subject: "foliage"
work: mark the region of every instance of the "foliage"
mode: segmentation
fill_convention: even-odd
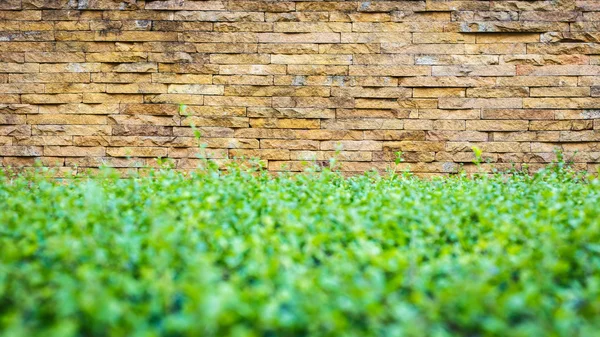
[[[43,170],[17,176],[5,172],[0,181],[0,336],[486,336],[597,336],[600,324],[600,181],[571,172],[566,165],[556,165],[532,176],[520,173],[469,176],[462,174],[445,179],[421,180],[408,174],[380,176],[374,173],[347,178],[330,171],[277,175],[233,165],[226,173],[212,167],[186,175],[166,168],[142,177],[120,179],[108,168],[95,178],[73,178],[63,181],[47,178]]]

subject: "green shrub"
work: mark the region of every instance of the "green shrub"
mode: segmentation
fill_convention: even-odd
[[[372,173],[348,179],[328,170],[297,175],[276,175],[233,167],[227,173],[212,169],[185,175],[166,169],[153,172],[150,176],[119,179],[108,170],[93,179],[83,178],[61,181],[44,177],[43,171],[16,177],[6,173],[0,178],[0,336],[471,336],[597,336],[600,329],[600,182],[571,172],[562,165],[532,176],[516,172],[469,178],[464,174],[445,179],[419,180],[405,173],[383,177]]]

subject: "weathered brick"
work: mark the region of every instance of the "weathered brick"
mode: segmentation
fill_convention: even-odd
[[[260,149],[278,149],[301,150],[319,150],[321,144],[317,141],[309,140],[287,140],[265,139],[260,139]]]
[[[497,65],[475,66],[432,66],[432,75],[435,76],[491,76],[495,77],[502,76],[514,76],[516,73],[515,66],[511,65]]]
[[[590,87],[539,87],[537,88],[530,88],[530,96],[533,97],[586,97],[591,95]]]
[[[319,55],[309,55],[272,55],[270,60],[271,63],[276,64],[317,64],[334,65],[338,64],[342,65],[346,64],[348,65],[352,64],[352,55],[327,55],[323,54]]]
[[[529,88],[525,87],[509,87],[507,88],[467,88],[466,93],[466,97],[485,98],[500,98],[523,97],[529,97]]]
[[[524,99],[518,98],[440,98],[439,103],[439,108],[454,109],[461,109],[484,108],[521,108],[525,105],[523,104]]]
[[[38,114],[34,115],[27,115],[27,124],[38,124],[61,125],[76,124],[80,125],[95,124],[107,124],[107,120],[105,116],[97,115],[88,115],[66,114]]]
[[[529,121],[523,120],[466,120],[466,126],[467,130],[486,131],[512,131],[527,130],[529,125]]]
[[[431,68],[427,66],[374,66],[352,65],[349,69],[349,75],[352,76],[419,76],[426,76],[431,74]]]
[[[105,156],[105,147],[89,147],[67,146],[44,146],[43,151],[44,156],[61,157],[90,157]]]
[[[523,107],[525,108],[540,109],[538,108],[547,109],[551,108],[558,109],[597,109],[600,105],[600,98],[586,98],[523,98]]]
[[[463,88],[413,88],[413,97],[429,98],[448,97],[465,97],[467,91]]]
[[[315,119],[305,119],[295,118],[291,119],[273,118],[251,118],[250,121],[250,126],[258,128],[276,128],[289,129],[313,129],[320,128],[321,124],[319,120]]]
[[[296,34],[276,33],[258,33],[258,42],[263,43],[339,43],[341,39],[340,33],[300,33]]]
[[[179,106],[172,104],[121,104],[120,112],[124,114],[137,114],[160,115],[177,115],[180,110]]]

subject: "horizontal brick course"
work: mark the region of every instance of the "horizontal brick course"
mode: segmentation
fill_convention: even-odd
[[[484,160],[499,168],[510,167],[510,162],[538,167],[555,159],[553,149],[560,149],[582,169],[595,169],[600,161],[600,5],[597,1],[581,0],[454,1],[260,0],[0,0],[0,163],[5,166],[32,167],[38,159],[45,166],[60,167],[65,172],[109,165],[123,169],[157,165],[154,157],[170,158],[178,169],[189,169],[203,163],[196,157],[201,154],[223,164],[235,157],[259,157],[270,170],[302,170],[306,161],[325,165],[336,155],[341,170],[350,173],[373,169],[384,170],[395,160],[395,151],[404,151],[404,167],[425,175],[442,175],[456,172],[460,164],[473,162],[473,145],[484,150]],[[202,137],[196,140],[192,127],[197,128]]]

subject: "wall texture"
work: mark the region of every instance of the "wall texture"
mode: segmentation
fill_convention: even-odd
[[[450,173],[473,160],[472,145],[483,149],[486,160],[499,169],[515,164],[537,168],[554,158],[553,148],[561,148],[582,169],[596,170],[600,162],[600,0],[493,1],[475,0],[453,1],[307,1],[87,0],[0,0],[0,159],[3,166],[31,167],[36,160],[67,170],[80,170],[105,164],[121,168],[156,165],[156,157],[170,157],[178,169],[197,167],[198,142],[190,125],[199,128],[207,154],[222,163],[235,156],[261,157],[271,170],[302,169],[302,161],[313,160],[324,166],[335,151],[342,170],[349,172],[387,168],[393,161],[395,151],[403,151],[405,161],[400,166],[425,175]]]

